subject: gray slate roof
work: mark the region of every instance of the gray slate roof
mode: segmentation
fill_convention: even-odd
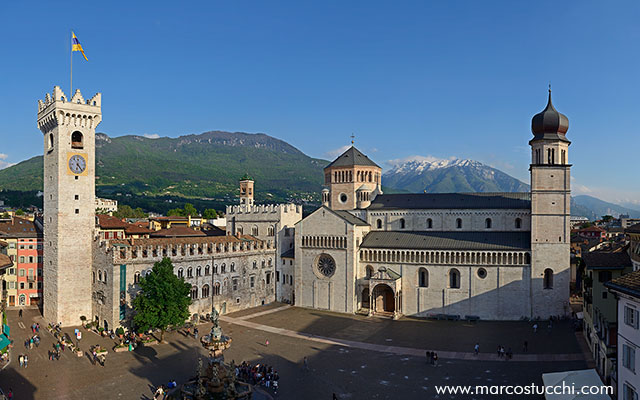
[[[369,225],[367,222],[353,215],[347,211],[343,210],[330,210],[332,211],[339,216],[348,222],[354,225],[361,226],[365,226]]]
[[[368,208],[368,210],[402,209],[530,209],[531,205],[531,197],[529,192],[513,192],[509,193],[430,193],[408,194],[383,194],[377,196]]]
[[[621,270],[632,266],[632,262],[626,250],[626,245],[625,249],[613,252],[609,251],[597,251],[584,253],[582,257],[587,269],[619,269]]]
[[[334,167],[366,166],[372,166],[380,168],[377,164],[372,161],[365,155],[352,145],[350,148],[337,158],[325,168]]]
[[[640,233],[640,223],[639,223],[631,226],[626,229],[625,232],[630,233]]]
[[[360,247],[367,248],[405,249],[428,250],[500,250],[509,251],[530,249],[530,232],[476,232],[446,231],[416,231],[412,232],[396,231],[371,231],[364,239]]]

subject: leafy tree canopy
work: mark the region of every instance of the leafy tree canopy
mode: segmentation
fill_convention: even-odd
[[[136,312],[133,319],[136,327],[143,330],[160,329],[161,333],[160,341],[162,341],[166,328],[172,325],[181,325],[190,317],[189,306],[191,302],[190,296],[191,285],[173,274],[173,266],[170,259],[165,257],[162,261],[155,263],[152,272],[140,278],[140,291],[133,301],[133,307]]]
[[[203,213],[203,218],[206,219],[213,219],[217,218],[218,215],[215,209],[205,209]]]
[[[118,205],[118,210],[112,215],[119,218],[146,218],[149,216],[139,207],[135,209],[127,205]]]
[[[198,216],[199,214],[196,208],[190,203],[186,203],[183,209],[178,208],[172,209],[167,212],[167,216],[179,216],[183,217],[192,216]]]
[[[176,209],[171,209],[167,212],[167,216],[184,216],[184,210],[179,208],[174,208]]]
[[[609,215],[605,215],[603,216],[602,217],[602,221],[605,222],[605,223],[610,221],[614,219],[613,216]]]
[[[23,210],[21,209],[19,209],[15,211],[15,215],[21,216],[25,214]]]

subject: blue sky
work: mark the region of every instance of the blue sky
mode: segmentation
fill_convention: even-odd
[[[486,163],[528,182],[530,119],[546,105],[547,85],[551,81],[555,106],[568,117],[574,194],[586,193],[611,201],[640,203],[640,184],[637,171],[640,118],[640,4],[636,1],[603,2],[593,1],[480,2],[476,1],[301,1],[168,2],[154,1],[120,2],[60,2],[3,2],[0,6],[0,45],[3,51],[0,74],[4,95],[0,97],[0,168],[42,153],[43,143],[35,122],[37,101],[56,84],[69,91],[69,30],[74,29],[90,61],[74,53],[74,88],[80,88],[85,96],[103,92],[103,121],[98,130],[113,136],[130,134],[172,136],[216,130],[263,132],[285,140],[311,156],[328,158],[347,143],[354,132],[357,146],[380,164],[415,156],[472,158]]]

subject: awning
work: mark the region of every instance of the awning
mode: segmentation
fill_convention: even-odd
[[[611,400],[611,397],[605,394],[580,394],[579,389],[585,386],[602,388],[604,385],[595,369],[568,371],[553,373],[542,374],[543,383],[547,387],[554,387],[559,389],[560,394],[545,394],[545,400],[579,400],[583,399],[594,400]],[[563,385],[575,388],[576,393],[561,393]]]
[[[10,344],[10,339],[9,341],[8,337],[3,334],[0,334],[0,351],[4,349]]]

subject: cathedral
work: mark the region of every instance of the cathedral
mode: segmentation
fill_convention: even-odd
[[[532,118],[530,193],[503,193],[383,194],[381,187],[381,167],[353,146],[324,168],[325,188],[322,193],[322,206],[295,225],[295,305],[344,313],[362,313],[392,317],[407,316],[458,319],[514,320],[566,315],[569,311],[570,249],[570,165],[568,159],[568,118],[553,107],[550,90],[547,107]]]

